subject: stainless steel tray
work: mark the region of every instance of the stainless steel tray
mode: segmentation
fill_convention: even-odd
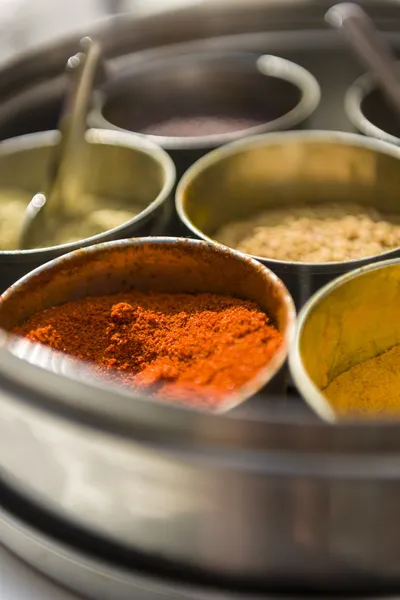
[[[295,594],[287,596],[220,588],[203,584],[180,581],[179,576],[166,578],[156,572],[143,572],[133,564],[129,567],[118,563],[113,556],[112,549],[98,551],[99,545],[89,537],[81,539],[77,542],[70,528],[46,515],[40,517],[40,512],[0,484],[0,538],[4,545],[15,555],[55,582],[70,590],[91,600],[171,600],[292,600],[297,597]],[[363,596],[354,596],[348,597],[341,595],[340,600],[362,600]],[[368,600],[384,600],[384,597],[369,596]],[[327,600],[334,597],[318,595],[319,600]]]
[[[125,496],[135,498],[134,515],[153,554],[161,552],[180,563],[183,574],[191,567],[206,563],[216,577],[223,572],[233,588],[238,572],[248,580],[262,577],[264,589],[277,589],[368,592],[400,586],[400,533],[396,527],[400,494],[400,425],[394,424],[367,427],[341,425],[334,428],[290,412],[276,421],[263,410],[249,418],[239,415],[216,418],[148,404],[99,391],[21,363],[0,346],[0,452],[2,461],[21,461],[22,468],[41,469],[35,498],[45,506],[40,488],[45,478],[58,477],[67,485],[69,475],[86,510],[96,517],[96,479],[124,465],[126,476],[118,479],[120,487],[136,484]],[[133,22],[118,19],[100,32],[111,60],[110,69],[118,69],[128,62],[163,52],[182,52],[183,46],[197,49],[208,38],[207,47],[257,50],[280,54],[303,64],[319,78],[324,98],[310,125],[315,128],[349,129],[343,108],[344,90],[361,71],[336,34],[323,26],[323,14],[332,1],[257,0],[211,0],[196,7]],[[64,84],[58,74],[76,46],[77,37],[19,58],[0,70],[0,98],[9,99],[7,120],[0,110],[0,128],[11,119],[14,96],[41,82],[53,103],[59,98]],[[400,50],[400,4],[377,0],[364,3]],[[38,545],[33,536],[14,545],[15,552],[38,555]],[[118,503],[109,505],[109,519],[100,523],[112,539],[113,517]],[[18,524],[8,521],[2,532],[11,547]],[[23,495],[34,494],[16,477],[11,482]],[[120,546],[137,543],[128,527]],[[71,514],[67,492],[59,513]],[[42,569],[58,573],[37,559],[29,559]],[[185,598],[183,591],[174,588],[168,597]],[[56,543],[51,552],[59,561],[60,547]],[[209,591],[209,597],[226,598],[219,592]],[[42,469],[45,461],[52,465],[53,471]],[[172,546],[180,552],[170,557]],[[103,565],[103,576],[112,577]],[[141,587],[153,587],[147,579]],[[75,576],[66,569],[69,581]],[[159,588],[153,595],[163,597]],[[67,561],[78,557],[72,552]],[[193,564],[185,562],[190,554]],[[117,577],[130,578],[125,572]],[[79,554],[77,562],[86,562]]]

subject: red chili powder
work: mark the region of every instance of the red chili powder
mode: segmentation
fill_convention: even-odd
[[[273,325],[269,324],[269,318],[255,303],[213,294],[178,294],[132,291],[115,295],[88,298],[58,306],[36,314],[13,332],[73,356],[96,364],[103,375],[112,375],[125,384],[137,389],[142,389],[157,397],[202,406],[215,406],[231,392],[238,390],[266,365],[282,343],[282,336]]]

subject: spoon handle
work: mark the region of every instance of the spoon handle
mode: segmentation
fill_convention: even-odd
[[[332,26],[342,30],[356,53],[360,61],[368,70],[373,72],[392,107],[400,118],[400,80],[394,67],[396,59],[387,43],[377,30],[373,22],[363,9],[358,4],[345,2],[336,5],[329,9],[325,16],[326,21]]]
[[[47,200],[48,208],[59,210],[58,202],[63,201],[66,205],[74,202],[73,199],[79,191],[77,185],[80,179],[77,172],[80,168],[85,141],[85,133],[87,125],[87,117],[90,105],[95,78],[101,64],[101,49],[98,43],[85,37],[81,43],[82,51],[70,58],[67,63],[67,69],[69,77],[68,84],[69,88],[66,95],[59,124],[59,130],[61,134],[60,142],[52,155],[48,173],[47,188]],[[55,194],[59,198],[57,203],[51,199]]]
[[[86,37],[81,42],[81,52],[70,58],[67,64],[68,78],[68,87],[59,123],[60,140],[51,150],[44,189],[33,197],[24,214],[19,239],[19,248],[24,249],[35,248],[45,240],[49,240],[61,219],[66,218],[69,213],[76,212],[76,208],[80,206],[80,195],[83,183],[83,170],[86,157],[86,145],[85,134],[87,123],[87,117],[96,76],[105,77],[106,71],[99,44]]]

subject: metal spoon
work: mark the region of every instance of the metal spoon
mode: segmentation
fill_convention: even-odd
[[[105,68],[100,60],[101,56],[100,45],[89,38],[84,38],[81,42],[81,52],[73,56],[68,60],[66,68],[70,78],[70,88],[67,93],[61,117],[59,122],[60,142],[53,148],[48,170],[47,179],[43,191],[35,195],[30,202],[24,214],[19,241],[19,246],[22,250],[43,246],[43,241],[52,239],[57,228],[73,210],[81,191],[81,168],[84,157],[86,124],[95,78],[99,71],[99,66]]]
[[[400,121],[400,77],[395,68],[396,59],[389,46],[376,28],[373,22],[363,9],[359,5],[352,3],[340,3],[329,9],[325,16],[325,20],[332,26],[342,30],[351,46],[362,64],[373,73],[385,96],[395,112]]]

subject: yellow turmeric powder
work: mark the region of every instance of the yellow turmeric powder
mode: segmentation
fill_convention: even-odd
[[[329,400],[332,407],[340,416],[367,416],[371,417],[378,416],[400,416],[400,344],[384,353],[354,366],[334,379],[323,391]]]

